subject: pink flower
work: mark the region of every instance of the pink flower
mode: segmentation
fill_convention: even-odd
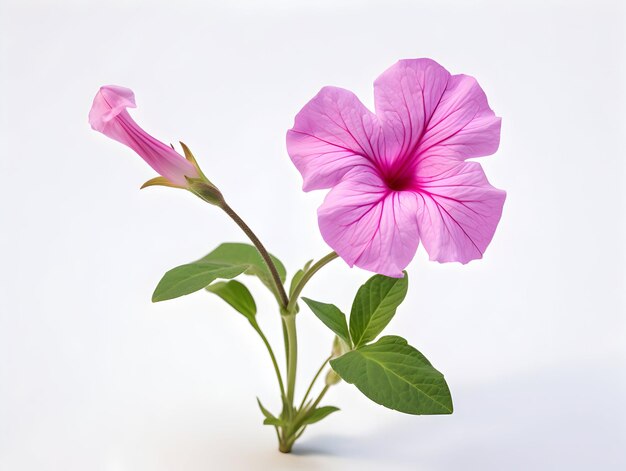
[[[197,178],[199,173],[196,167],[173,149],[152,137],[136,124],[125,108],[136,106],[133,92],[128,88],[112,85],[101,87],[94,99],[92,107],[89,113],[89,123],[93,129],[128,146],[138,154],[158,173],[174,186],[187,187],[188,183],[185,177]]]
[[[383,73],[374,83],[375,114],[369,111],[352,92],[340,88],[325,87],[297,114],[293,128],[287,132],[287,146],[290,157],[302,175],[304,191],[332,188],[318,211],[319,228],[325,241],[350,265],[397,278],[415,255],[420,239],[431,259],[441,262],[457,261],[464,263],[481,257],[492,238],[501,215],[506,193],[489,185],[480,164],[465,159],[493,154],[499,146],[500,120],[489,107],[486,96],[473,77],[452,74],[430,59],[401,60]]]

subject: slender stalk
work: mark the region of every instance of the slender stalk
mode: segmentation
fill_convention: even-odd
[[[220,206],[226,213],[242,230],[252,242],[259,252],[269,269],[275,285],[277,295],[282,308],[286,308],[289,302],[289,300],[275,265],[272,260],[268,252],[255,234],[234,210],[223,200],[220,205]]]
[[[304,287],[317,271],[318,271],[327,264],[338,257],[338,256],[335,252],[331,252],[313,265],[304,274],[299,282],[296,286],[288,302],[286,310],[290,313],[294,310],[298,299]]]
[[[297,364],[297,338],[295,314],[287,315],[282,317],[283,319],[287,334],[288,344],[287,367],[287,400],[291,410],[290,412],[293,414],[293,405],[295,393],[295,388]]]
[[[294,435],[289,439],[288,443],[289,451],[293,445],[293,444],[302,434],[307,426],[302,424],[303,420],[302,418],[297,420],[293,426]],[[330,387],[330,385],[325,385],[325,386],[317,398],[312,405],[307,408],[307,412],[313,410],[317,407],[324,396]]]
[[[323,370],[329,361],[332,357],[332,355],[325,359],[325,360],[313,378],[305,394],[299,407],[299,409],[302,409],[316,381]]]
[[[284,400],[286,397],[284,385],[281,372],[278,365],[274,352],[266,337],[258,325],[253,326],[261,338],[265,345],[271,358],[276,375],[278,381],[282,399]]]
[[[330,387],[330,385],[325,385],[321,392],[317,398],[314,402],[310,407],[310,409],[315,409],[318,405]]]

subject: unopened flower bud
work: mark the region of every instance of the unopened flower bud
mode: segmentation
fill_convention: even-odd
[[[326,376],[325,383],[327,386],[331,386],[336,384],[340,382],[341,380],[340,376],[333,370],[331,370],[333,369],[329,370]]]
[[[350,347],[341,338],[337,336],[335,336],[333,343],[331,354],[333,358],[336,358],[350,351]]]

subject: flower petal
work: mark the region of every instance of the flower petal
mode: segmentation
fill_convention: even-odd
[[[387,143],[389,156],[389,164],[410,158],[414,155],[421,138],[446,89],[450,75],[448,71],[431,59],[413,59],[399,61],[380,75],[374,82],[375,107],[377,116],[383,121],[385,139]]]
[[[328,188],[337,184],[348,171],[355,166],[371,166],[379,156],[381,147],[381,126],[378,118],[365,107],[352,92],[337,87],[324,87],[312,100],[308,102],[296,116],[294,126],[287,134],[287,150],[293,162],[304,178],[303,191]]]
[[[428,126],[422,138],[417,152],[420,159],[429,154],[445,155],[453,158],[464,159],[489,155],[497,151],[499,146],[501,121],[490,108],[485,94],[474,78],[466,75],[456,75],[450,77],[445,91],[439,104],[432,115]]]
[[[89,115],[89,122],[93,129],[131,148],[138,154],[157,172],[176,186],[184,188],[188,186],[187,177],[196,179],[199,175],[196,167],[172,148],[154,138],[142,129],[131,117],[125,107],[135,107],[134,93],[129,89],[121,86],[109,85],[101,87],[95,97]]]
[[[493,154],[498,149],[500,132],[500,120],[489,107],[486,96],[474,78],[463,75],[452,75],[436,62],[429,59],[401,60],[383,73],[375,82],[375,95],[376,113],[383,122],[384,134],[389,147],[395,146],[396,151],[390,154],[394,162],[421,159],[424,154],[435,153],[459,160]]]
[[[350,171],[328,194],[318,212],[320,230],[325,241],[351,266],[355,265],[361,268],[392,277],[402,277],[402,271],[414,257],[419,241],[417,218],[418,203],[416,194],[412,192],[394,192],[387,189],[376,172],[361,167]]]
[[[501,216],[506,193],[490,185],[480,165],[475,162],[459,162],[454,160],[441,158],[431,158],[422,162],[418,168],[419,172],[418,221],[420,237],[431,260],[442,262],[456,262],[466,263],[474,259],[481,258],[492,238]]]
[[[93,129],[100,132],[104,132],[106,125],[114,118],[127,108],[135,108],[136,106],[134,94],[131,90],[125,87],[114,85],[108,85],[100,88],[94,99],[92,107],[89,113],[89,122]]]

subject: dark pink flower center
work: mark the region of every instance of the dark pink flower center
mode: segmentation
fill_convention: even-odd
[[[388,188],[393,191],[405,191],[412,190],[414,191],[418,189],[416,169],[414,165],[407,158],[403,163],[394,165],[384,168],[379,168],[379,173],[383,181]]]

